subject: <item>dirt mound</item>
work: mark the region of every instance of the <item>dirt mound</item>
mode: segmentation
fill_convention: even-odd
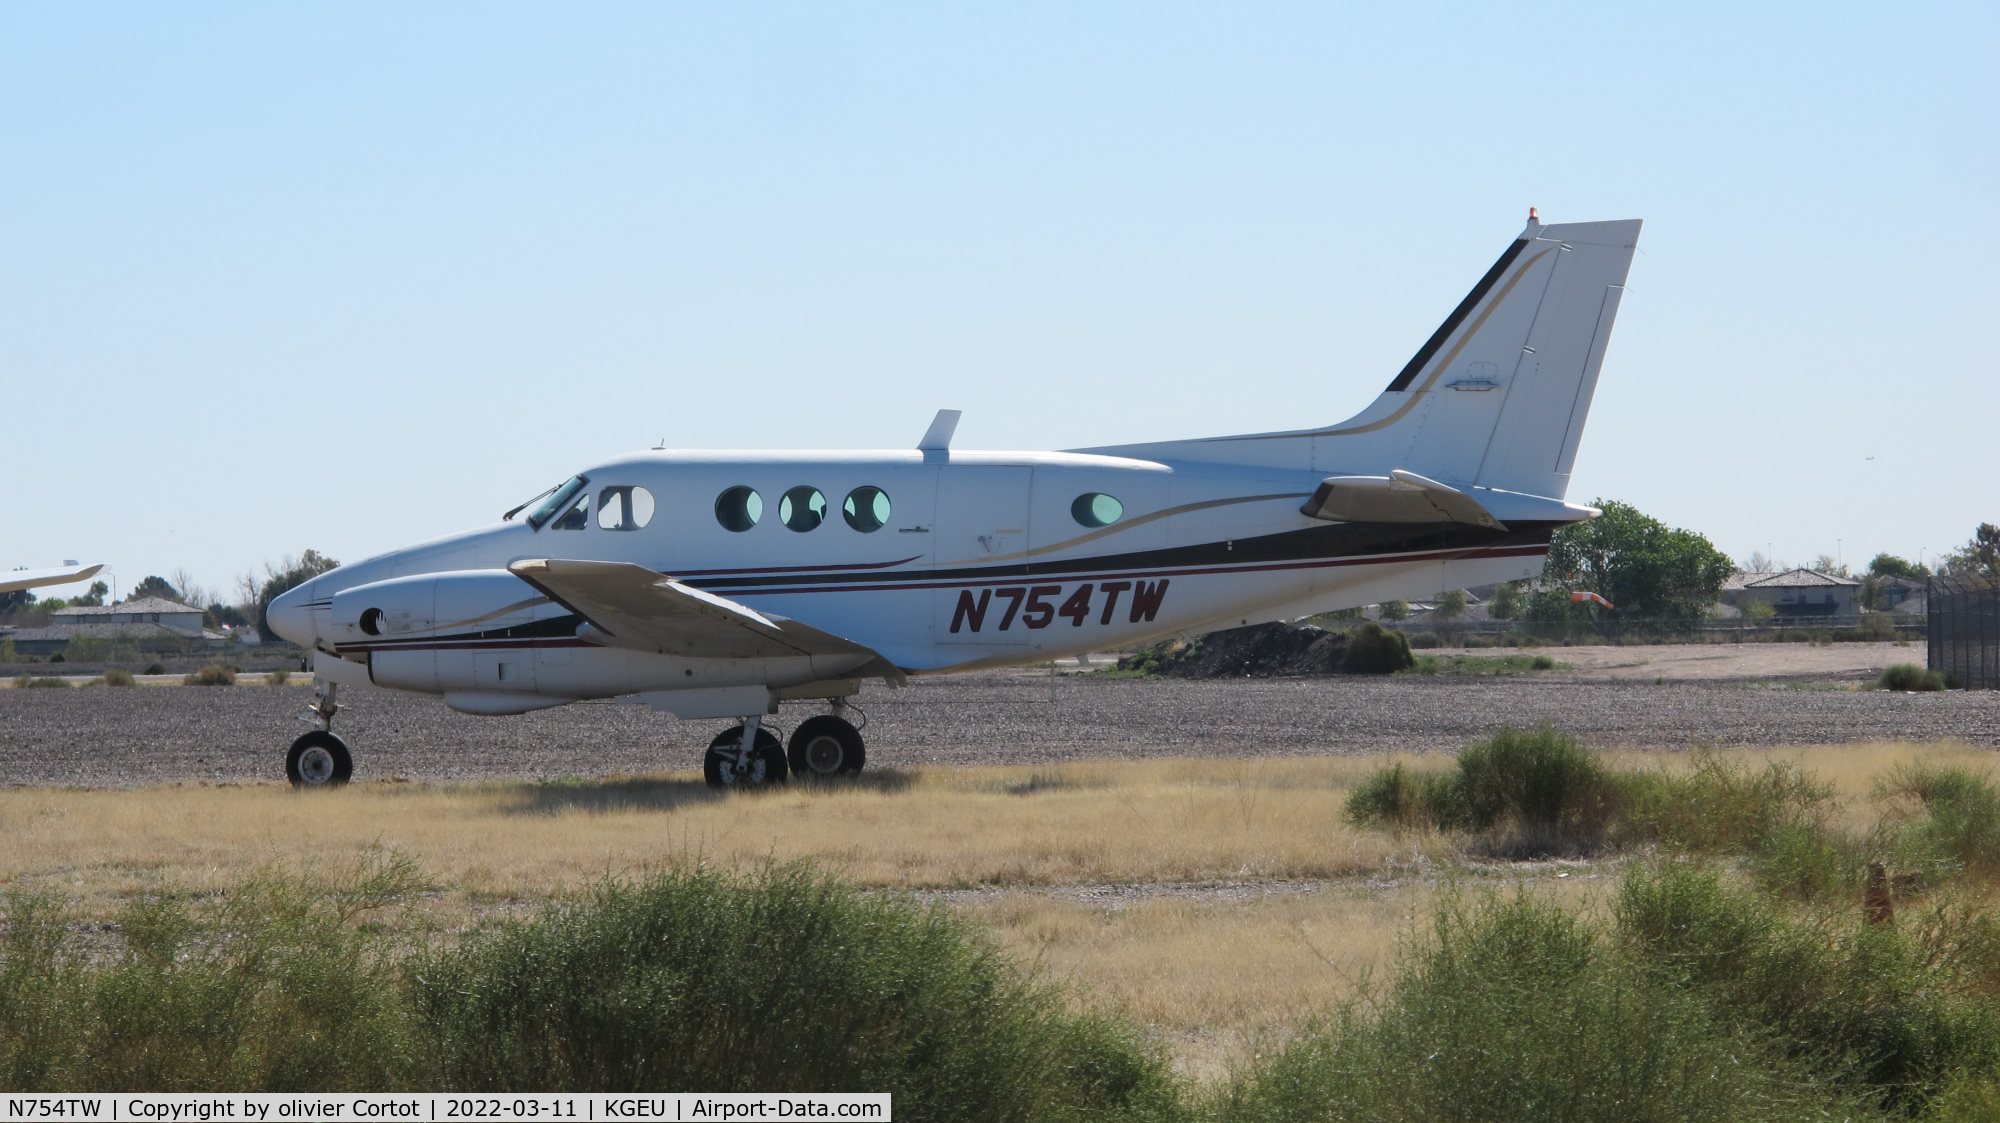
[[[1339,674],[1385,674],[1414,665],[1408,645],[1400,633],[1388,632],[1371,622],[1345,632],[1273,623],[1209,633],[1193,642],[1175,640],[1157,644],[1119,661],[1118,668],[1178,678],[1201,679],[1240,677],[1294,677]]]
[[[1339,673],[1346,648],[1346,634],[1313,627],[1295,627],[1278,622],[1211,633],[1191,643],[1180,639],[1161,643],[1120,661],[1120,668],[1182,678],[1201,679],[1233,677],[1288,677]]]

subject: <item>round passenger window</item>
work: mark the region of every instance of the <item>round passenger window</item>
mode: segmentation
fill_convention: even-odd
[[[821,524],[825,517],[827,506],[825,498],[819,490],[810,486],[802,485],[788,490],[781,499],[779,511],[780,519],[789,529],[800,532],[811,531]]]
[[[615,486],[602,489],[598,501],[598,524],[602,529],[627,531],[640,529],[650,521],[654,510],[654,502],[648,490],[638,486]]]
[[[728,489],[721,493],[715,504],[716,517],[720,525],[731,532],[744,532],[755,526],[761,518],[763,507],[761,497],[753,488],[739,485]]]
[[[1087,493],[1077,497],[1071,508],[1074,520],[1085,527],[1103,527],[1113,524],[1121,518],[1123,513],[1122,503],[1114,497],[1100,493]]]
[[[872,486],[862,486],[850,492],[843,505],[843,514],[846,521],[853,529],[865,533],[870,533],[880,529],[888,522],[891,514],[891,502],[885,491]]]

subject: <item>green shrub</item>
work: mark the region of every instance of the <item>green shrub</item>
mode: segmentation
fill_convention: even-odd
[[[2000,874],[2000,793],[1990,775],[1966,767],[1941,766],[1922,760],[1893,768],[1877,785],[1875,795],[1898,803],[1893,820],[1887,826],[1887,845],[1903,868],[1925,871],[1934,882],[1962,870],[1990,878]]]
[[[1435,649],[1444,646],[1442,639],[1436,632],[1427,631],[1412,634],[1407,637],[1410,648],[1417,649]]]
[[[17,688],[67,688],[71,685],[66,678],[54,677],[36,677],[25,673],[16,677],[13,684]]]
[[[0,1086],[23,1090],[266,1091],[395,1089],[431,1083],[412,1063],[421,1053],[402,993],[395,949],[377,928],[352,924],[360,913],[398,903],[417,887],[409,863],[391,857],[367,862],[349,878],[330,881],[266,876],[238,886],[223,897],[192,900],[166,893],[142,897],[125,908],[118,919],[119,943],[98,952],[79,941],[52,899],[22,892],[7,897],[6,943],[0,947],[0,981],[9,997],[0,1007]]]
[[[1413,667],[1415,663],[1408,640],[1402,633],[1383,629],[1379,623],[1368,620],[1347,633],[1341,669],[1346,674],[1390,674]]]
[[[1833,787],[1794,763],[1772,760],[1759,769],[1708,750],[1695,750],[1686,772],[1651,771],[1628,774],[1620,780],[1625,790],[1633,841],[1656,841],[1683,852],[1755,854],[1783,827],[1801,825],[1819,829],[1835,809]]]
[[[1531,669],[1538,671],[1552,670],[1556,668],[1557,664],[1553,658],[1548,656],[1534,656],[1531,663]]]
[[[157,662],[153,662],[148,665],[142,673],[149,675],[158,675],[166,673],[163,664]]]
[[[234,686],[236,681],[236,671],[230,667],[219,665],[210,665],[184,677],[182,686]]]
[[[1465,817],[1456,774],[1443,772],[1416,772],[1399,762],[1368,776],[1349,794],[1345,809],[1348,820],[1358,825],[1384,825],[1399,829],[1453,829],[1462,825]]]
[[[1532,853],[1597,846],[1605,841],[1615,813],[1618,794],[1599,758],[1568,734],[1546,725],[1531,729],[1506,726],[1459,754],[1460,789],[1467,823],[1473,830],[1507,832],[1506,850]]]
[[[432,1031],[445,1085],[470,1089],[887,1091],[895,1095],[897,1115],[925,1119],[1118,1119],[1162,1115],[1173,1109],[1176,1091],[1162,1059],[1112,1023],[1065,1014],[1056,995],[1021,979],[991,942],[950,911],[861,893],[794,866],[742,881],[703,871],[672,872],[639,885],[607,885],[587,900],[435,952],[411,972],[417,1004]]]
[[[120,669],[112,668],[105,671],[101,677],[104,684],[111,687],[131,687],[135,685],[135,681],[131,673]]]
[[[1574,1123],[1631,1123],[1638,1120],[1799,1120],[1847,1106],[1839,1092],[1807,1080],[1760,1037],[1716,1018],[1698,996],[1678,988],[1644,985],[1594,928],[1546,901],[1525,894],[1472,909],[1449,899],[1440,910],[1427,945],[1408,953],[1372,1019],[1353,1006],[1295,1036],[1271,1058],[1236,1078],[1216,1115],[1244,1123],[1367,1120],[1385,1123],[1558,1120]],[[1849,1109],[1835,1118],[1866,1117]]]
[[[291,674],[288,670],[278,669],[267,673],[265,677],[265,685],[280,686],[288,683]]]
[[[1701,997],[1722,1021],[1781,1045],[1818,1079],[1899,1109],[1914,1111],[1959,1073],[1993,1073],[2000,1062],[2000,1006],[1993,1001],[1993,971],[2000,940],[1986,911],[1949,902],[1893,925],[1867,925],[1851,910],[1789,917],[1747,891],[1726,887],[1719,871],[1674,862],[1657,871],[1635,867],[1626,874],[1615,909],[1618,929],[1643,971],[1652,979]]]
[[[1885,669],[1877,681],[1878,688],[1886,690],[1927,692],[1946,689],[1944,676],[1912,664],[1895,664]]]

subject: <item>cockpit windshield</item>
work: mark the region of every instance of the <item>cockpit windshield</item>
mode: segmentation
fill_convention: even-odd
[[[527,522],[538,530],[554,515],[564,510],[589,483],[586,477],[579,474],[554,489],[532,499],[508,513],[508,519],[525,507],[533,507],[527,517]]]

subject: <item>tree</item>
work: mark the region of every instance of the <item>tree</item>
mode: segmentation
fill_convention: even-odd
[[[1498,587],[1487,604],[1487,610],[1490,617],[1499,620],[1512,620],[1519,611],[1522,582],[1505,582]]]
[[[338,561],[319,554],[315,550],[307,549],[299,559],[285,557],[278,568],[265,564],[266,578],[257,590],[254,615],[260,635],[266,642],[281,639],[268,627],[267,610],[271,602],[284,593],[317,576],[338,567]]]
[[[1465,590],[1451,590],[1440,593],[1433,615],[1436,620],[1445,621],[1456,619],[1464,613],[1467,607],[1467,596]]]
[[[1849,569],[1832,555],[1822,554],[1818,555],[1808,568],[1814,571],[1830,576],[1845,578],[1849,576]]]
[[[125,598],[128,602],[154,597],[182,604],[182,593],[166,580],[158,576],[148,576],[136,585]]]
[[[1384,602],[1379,605],[1379,615],[1382,620],[1399,621],[1407,619],[1409,612],[1409,603],[1404,600],[1399,599]]]
[[[1867,572],[1872,577],[1895,577],[1911,579],[1919,579],[1929,575],[1925,567],[1918,566],[1905,559],[1884,552],[1876,555],[1869,563]]]
[[[109,587],[105,582],[97,581],[91,584],[85,594],[71,599],[67,603],[67,607],[102,607],[105,597],[109,592]]]
[[[1989,580],[2000,581],[2000,526],[1990,523],[1981,523],[1970,540],[1963,546],[1946,556],[1945,565],[1954,574],[1970,574],[1983,576]]]
[[[1593,591],[1613,603],[1621,619],[1656,621],[1671,629],[1685,629],[1700,622],[1718,600],[1723,583],[1736,568],[1734,562],[1698,532],[1669,527],[1624,503],[1599,499],[1592,502],[1604,511],[1598,518],[1562,527],[1553,536],[1540,589],[1531,600],[1530,615],[1541,622],[1569,621],[1590,608],[1572,601],[1570,592]]]

